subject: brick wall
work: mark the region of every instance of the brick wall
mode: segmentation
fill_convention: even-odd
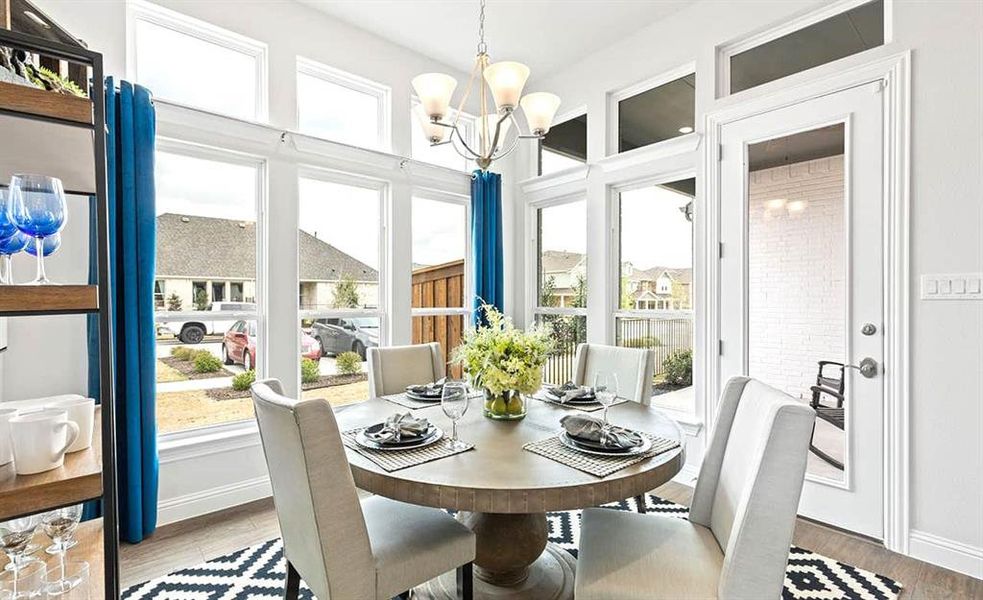
[[[844,185],[843,156],[836,156],[751,172],[749,196],[749,374],[797,397],[809,398],[809,386],[814,383],[819,359],[843,362],[845,339]]]

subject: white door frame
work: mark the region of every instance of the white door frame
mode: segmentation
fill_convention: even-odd
[[[720,165],[721,132],[724,125],[752,116],[817,98],[877,80],[884,81],[884,186],[884,360],[884,413],[883,518],[884,546],[890,550],[907,554],[909,533],[909,332],[910,270],[909,263],[910,51],[905,51],[866,63],[829,76],[706,113],[705,120],[704,168],[707,248],[719,247],[721,236],[721,207],[722,185]],[[721,275],[719,261],[709,260],[700,280],[707,292],[704,348],[720,347],[720,311]],[[717,400],[721,389],[719,352],[709,356],[705,372],[704,414],[707,423],[712,423],[716,415]]]

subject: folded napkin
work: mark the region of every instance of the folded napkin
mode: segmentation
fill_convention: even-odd
[[[382,428],[374,432],[364,432],[367,438],[378,443],[399,443],[403,437],[410,438],[421,436],[427,432],[430,426],[428,419],[414,417],[410,412],[401,414],[397,413],[387,418]]]
[[[644,442],[640,433],[620,427],[609,425],[605,425],[603,421],[588,415],[566,415],[560,421],[561,425],[571,437],[599,443],[605,448],[620,449],[627,449],[639,446]]]
[[[431,396],[441,394],[446,378],[442,378],[438,381],[419,385],[411,385],[407,386],[406,390],[415,394]]]
[[[556,402],[563,403],[576,399],[581,399],[594,398],[595,396],[593,388],[576,385],[572,382],[565,382],[562,386],[545,388],[546,397]]]

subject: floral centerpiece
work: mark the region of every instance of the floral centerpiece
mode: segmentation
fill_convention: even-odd
[[[523,394],[533,394],[541,386],[543,370],[553,345],[547,332],[537,327],[527,331],[517,329],[509,319],[491,305],[483,305],[481,309],[486,319],[486,324],[467,333],[461,345],[454,351],[452,362],[460,365],[474,387],[484,389],[486,394],[484,408],[485,416],[495,419],[522,419],[527,412]]]

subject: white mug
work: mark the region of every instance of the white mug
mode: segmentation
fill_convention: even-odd
[[[0,465],[4,465],[10,463],[13,459],[10,432],[9,419],[17,415],[18,413],[17,409],[0,408]]]
[[[65,451],[79,438],[79,428],[75,423],[68,420],[68,412],[63,409],[44,409],[44,410],[16,416],[9,419],[16,475],[27,475],[39,473],[63,466]]]
[[[95,399],[79,397],[68,397],[45,404],[45,409],[65,410],[68,414],[69,421],[73,422],[79,427],[79,436],[67,450],[67,454],[91,448],[94,425]]]

